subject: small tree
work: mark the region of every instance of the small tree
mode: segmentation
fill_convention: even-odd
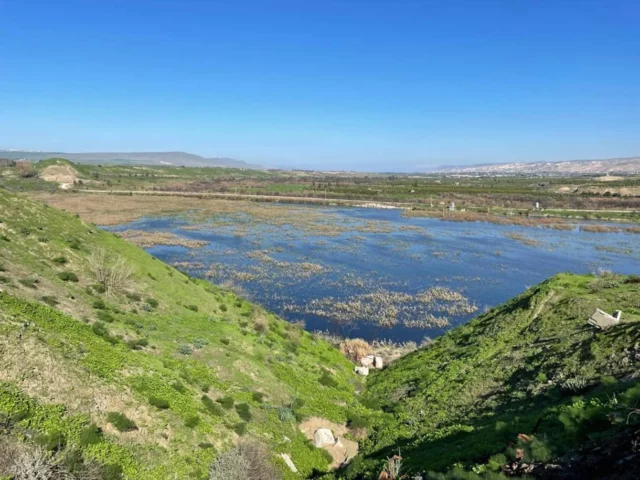
[[[99,284],[103,286],[107,294],[113,295],[123,293],[130,285],[133,274],[133,270],[122,257],[118,256],[114,261],[110,261],[106,258],[104,250],[100,249],[93,252],[89,259],[90,267]]]
[[[16,163],[16,168],[18,175],[24,178],[34,177],[37,173],[33,167],[31,162],[27,161],[21,161]]]

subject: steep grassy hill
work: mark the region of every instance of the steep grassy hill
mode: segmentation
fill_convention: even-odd
[[[400,452],[404,473],[432,471],[445,472],[457,465],[471,473],[454,472],[450,478],[476,478],[473,473],[496,471],[510,459],[515,459],[517,447],[523,450],[525,462],[548,462],[579,446],[599,441],[626,427],[627,421],[637,425],[639,416],[631,413],[640,406],[640,386],[637,382],[640,364],[640,278],[606,275],[599,277],[562,274],[530,289],[521,295],[439,338],[431,346],[404,357],[369,378],[364,403],[381,408],[387,413],[363,444],[362,455],[344,472],[345,478],[373,478],[382,468],[384,460]],[[617,309],[623,310],[622,323],[606,331],[597,331],[585,322],[596,307],[612,312]]]
[[[355,401],[355,390],[361,388],[352,372],[352,365],[333,347],[226,290],[189,277],[153,258],[142,250],[75,217],[0,189],[0,451],[6,441],[39,445],[74,465],[98,461],[106,478],[150,479],[205,479],[212,460],[241,437],[258,439],[275,455],[269,456],[286,478],[306,478],[314,470],[322,472],[328,468],[327,452],[311,446],[296,425],[302,418],[315,416],[342,423],[350,416],[366,414],[366,410]],[[276,454],[288,453],[300,472],[294,475]]]

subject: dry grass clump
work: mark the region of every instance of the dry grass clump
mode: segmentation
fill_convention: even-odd
[[[372,349],[369,343],[362,339],[357,338],[353,339],[347,339],[341,342],[339,346],[341,353],[351,360],[357,363],[363,358],[372,353]]]
[[[595,233],[616,233],[622,230],[618,227],[602,225],[582,225],[579,230],[583,231]]]
[[[260,316],[255,319],[253,323],[253,327],[255,331],[261,334],[265,334],[268,332],[269,328],[269,323],[267,319],[263,316]]]
[[[133,270],[122,257],[118,256],[115,260],[110,262],[106,257],[104,250],[98,249],[92,253],[89,259],[90,269],[96,278],[97,282],[103,286],[107,294],[113,295],[123,293],[129,288],[133,274]]]
[[[277,480],[283,478],[270,461],[269,454],[267,450],[260,444],[256,442],[242,442],[232,449],[220,455],[211,466],[209,480]]]

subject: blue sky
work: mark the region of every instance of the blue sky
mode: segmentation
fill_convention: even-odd
[[[108,0],[58,1],[0,0],[0,147],[66,151],[153,151],[182,150],[207,156],[226,156],[269,165],[314,168],[413,171],[439,165],[486,162],[556,160],[640,155],[640,1],[576,1],[405,1],[313,0],[291,1],[176,1]]]

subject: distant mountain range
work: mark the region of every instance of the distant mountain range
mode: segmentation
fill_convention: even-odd
[[[90,152],[80,153],[58,152],[47,152],[4,150],[0,150],[0,158],[21,159],[36,161],[54,157],[62,157],[74,162],[85,163],[156,165],[168,165],[198,167],[221,167],[255,169],[265,169],[261,166],[249,164],[243,161],[227,158],[208,158],[185,152]]]
[[[438,173],[461,174],[502,174],[506,175],[529,174],[557,174],[561,175],[617,173],[624,174],[640,173],[640,157],[629,157],[625,158],[617,158],[593,160],[579,160],[555,162],[529,162],[503,163],[440,167],[434,170]]]

